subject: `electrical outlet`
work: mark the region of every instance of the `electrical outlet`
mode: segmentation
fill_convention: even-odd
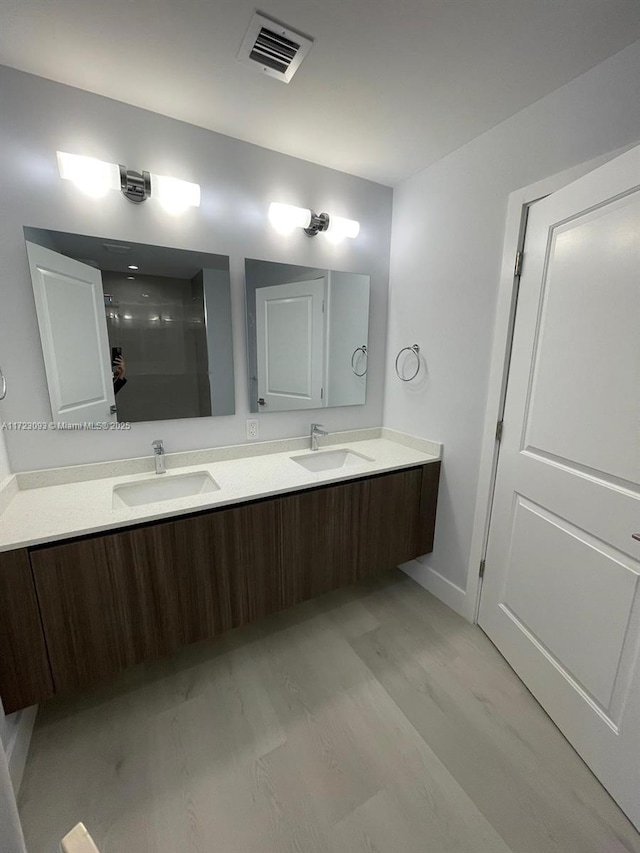
[[[257,419],[246,419],[246,436],[247,440],[257,440],[259,436],[259,423]]]

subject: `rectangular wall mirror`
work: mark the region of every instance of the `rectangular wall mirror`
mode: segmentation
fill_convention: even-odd
[[[367,374],[370,276],[323,269],[245,259],[248,359],[248,379],[251,412],[267,412],[365,404]]]
[[[98,422],[136,422],[235,414],[229,262],[229,257],[158,246],[24,227],[25,237],[45,364],[53,420],[67,423]]]

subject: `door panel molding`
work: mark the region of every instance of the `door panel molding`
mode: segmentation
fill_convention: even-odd
[[[521,453],[539,461],[573,473],[606,487],[640,497],[640,487],[633,482],[614,476],[567,458],[558,456],[531,445],[527,445],[522,449]]]
[[[623,653],[634,600],[637,594],[640,564],[562,518],[533,503],[520,495],[516,500],[508,569],[500,601],[538,640],[558,662],[594,699],[606,713],[610,710],[614,687]],[[577,551],[581,554],[579,571],[571,573],[570,567]],[[585,646],[592,649],[586,661],[580,658]],[[519,560],[513,556],[518,544],[522,546]],[[625,622],[613,618],[626,610]],[[571,625],[565,616],[571,611]]]
[[[536,201],[556,191],[629,150],[633,146],[626,146],[511,192],[508,198],[492,347],[476,494],[473,527],[465,589],[454,587],[442,577],[433,573],[433,578],[422,579],[423,584],[456,611],[469,620],[477,623],[481,590],[480,565],[485,557],[499,447],[496,441],[496,424],[500,421],[503,410],[519,282],[514,270],[516,255],[523,247],[528,211]]]
[[[640,362],[638,274],[640,259],[640,145],[536,204],[529,215],[524,272],[521,279],[503,416],[504,430],[497,469],[480,609],[480,625],[632,821],[640,827],[640,658],[639,590],[640,562],[632,535],[640,507],[640,436],[637,432],[640,404],[637,394],[637,366]],[[556,458],[556,463],[523,448],[534,445]],[[611,479],[631,479],[633,490],[612,485]],[[559,223],[574,223],[564,229],[564,245],[558,243]],[[598,470],[598,478],[576,469],[576,465]]]
[[[257,379],[258,395],[266,411],[283,411],[322,407],[326,405],[323,393],[324,374],[326,278],[320,278],[258,288],[256,294]]]
[[[36,244],[25,241],[31,276],[53,420],[71,422],[115,422],[115,399],[101,275],[99,270]]]

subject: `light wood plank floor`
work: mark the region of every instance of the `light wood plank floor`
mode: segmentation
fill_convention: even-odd
[[[115,684],[71,699],[51,701],[40,709],[20,797],[20,808],[29,853],[55,853],[58,840],[80,819],[88,826],[102,853],[419,853],[640,853],[640,837],[485,636],[398,571],[388,576],[335,593],[235,632],[217,642],[188,648],[177,659],[131,670]]]

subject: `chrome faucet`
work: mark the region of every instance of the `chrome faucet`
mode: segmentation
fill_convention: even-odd
[[[318,436],[325,436],[329,435],[328,431],[321,428],[322,424],[312,423],[310,429],[311,451],[318,451]]]
[[[152,444],[154,450],[155,468],[155,474],[162,474],[166,472],[165,457],[165,452],[162,440],[155,440]]]

